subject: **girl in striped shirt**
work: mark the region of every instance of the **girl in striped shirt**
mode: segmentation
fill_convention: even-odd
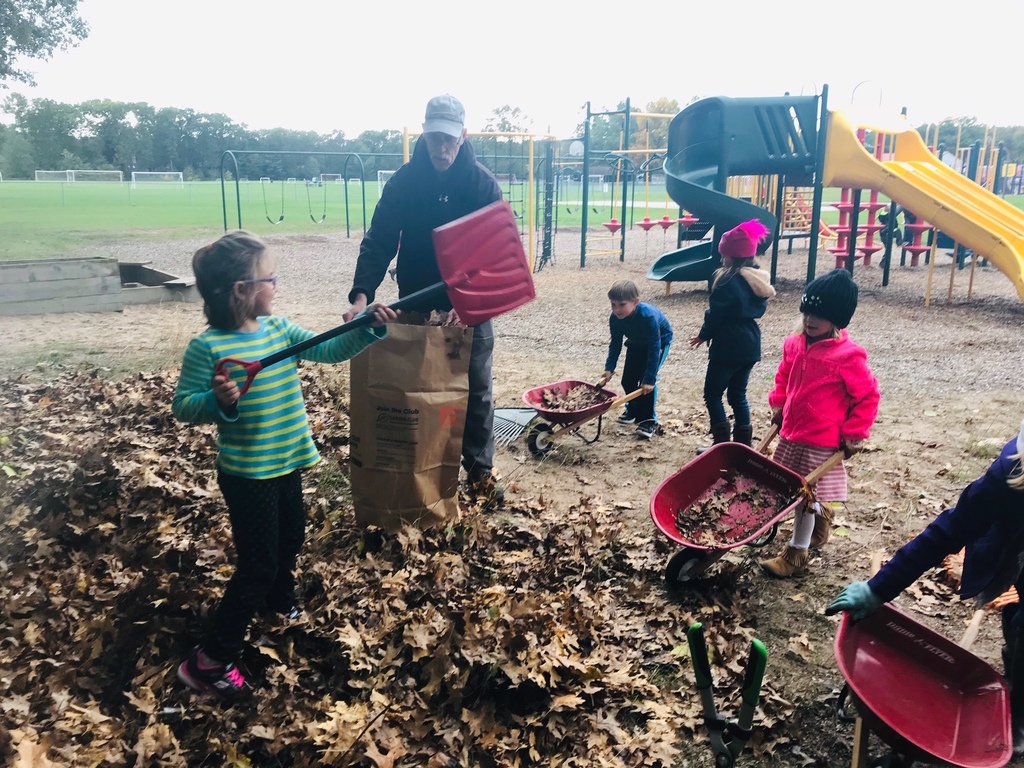
[[[218,425],[217,479],[228,508],[237,566],[211,619],[202,644],[177,668],[178,677],[191,688],[233,698],[246,691],[245,679],[236,665],[249,624],[258,612],[297,618],[293,573],[306,531],[300,471],[320,461],[310,432],[295,358],[289,358],[261,372],[243,398],[238,395],[246,373],[235,365],[222,375],[215,372],[218,361],[228,357],[256,360],[314,336],[313,332],[272,314],[278,286],[274,258],[260,239],[244,231],[235,231],[196,252],[192,263],[209,328],[189,341],[172,405],[174,416],[183,421]],[[376,303],[367,309],[375,316],[378,327],[352,330],[298,354],[299,358],[324,363],[344,362],[387,334],[382,325],[397,318],[394,310]]]

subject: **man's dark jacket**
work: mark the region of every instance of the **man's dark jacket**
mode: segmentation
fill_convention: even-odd
[[[453,165],[443,173],[438,173],[431,163],[425,140],[417,140],[411,160],[397,171],[386,184],[361,245],[349,298],[350,304],[357,293],[365,293],[370,304],[397,250],[397,278],[400,298],[442,281],[435,254],[432,238],[433,229],[477,210],[501,198],[501,191],[492,173],[476,160],[474,151],[468,142],[463,143]],[[428,304],[415,309],[421,311],[452,309],[446,293]]]

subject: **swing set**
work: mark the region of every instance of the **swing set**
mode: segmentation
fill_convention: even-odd
[[[674,206],[665,187],[663,204],[665,212],[660,219],[651,219],[651,177],[663,168],[667,158],[667,149],[651,148],[651,119],[671,120],[675,115],[631,111],[628,97],[622,110],[592,112],[590,102],[586,104],[583,141],[583,169],[581,179],[582,200],[579,206],[583,212],[580,266],[585,268],[588,251],[588,215],[590,208],[595,213],[602,211],[596,206],[590,206],[590,183],[593,176],[589,163],[594,154],[590,150],[591,121],[593,117],[622,116],[622,129],[619,136],[619,148],[600,157],[614,174],[611,190],[610,218],[602,224],[613,236],[619,233],[619,247],[615,250],[591,251],[589,255],[618,254],[621,262],[625,257],[625,230],[635,224],[647,233],[656,226],[662,226],[663,242],[667,237],[667,231],[673,226],[678,226],[677,242],[687,239],[688,231],[699,219],[680,209],[678,216],[672,216],[667,212]],[[631,148],[630,134],[632,120],[646,119],[643,135],[644,148]],[[636,208],[637,191],[636,186],[641,176],[644,184],[644,215],[642,221],[634,221],[633,213]],[[617,196],[621,191],[621,218],[617,214]],[[645,158],[639,162],[630,158],[638,155]]]
[[[281,183],[281,212],[277,219],[272,218],[269,211],[266,187],[273,181],[268,177],[261,177],[260,180],[263,197],[264,208],[266,217],[268,222],[275,226],[283,222],[285,218],[285,185]]]
[[[326,176],[335,176],[344,181],[344,205],[347,238],[351,236],[351,224],[349,190],[349,181],[358,180],[361,194],[363,232],[367,227],[365,184],[365,167],[362,157],[357,153],[321,151],[276,150],[225,150],[221,155],[220,174],[224,232],[228,230],[227,164],[230,157],[235,187],[235,201],[238,229],[243,229],[242,216],[241,181],[237,156],[244,155],[327,157],[345,157],[341,174],[321,174],[313,181],[305,180],[308,211],[310,219],[314,224],[321,224],[326,221],[328,213],[328,198]],[[276,226],[285,221],[285,184],[281,184],[280,212],[276,218],[271,214],[267,186],[274,182],[268,177],[260,177],[265,217],[270,224]],[[315,212],[313,198],[310,189],[314,184],[323,187],[322,210],[318,216]],[[354,160],[358,165],[358,175],[348,173],[350,165]]]

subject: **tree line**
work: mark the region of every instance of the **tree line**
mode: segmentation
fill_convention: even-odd
[[[35,170],[121,170],[127,179],[133,171],[181,171],[188,180],[219,180],[222,154],[227,150],[254,152],[281,151],[298,153],[293,155],[238,154],[239,176],[250,178],[312,178],[326,172],[375,179],[377,170],[393,170],[402,163],[402,132],[397,130],[368,130],[349,140],[341,130],[326,134],[280,128],[252,130],[221,113],[206,113],[184,108],[156,108],[144,102],[89,101],[74,105],[43,99],[30,100],[19,94],[8,95],[3,110],[14,118],[11,125],[0,124],[0,172],[4,179],[33,179]],[[494,172],[526,178],[526,154],[522,140],[473,139],[478,155]],[[939,143],[952,152],[959,136],[961,148],[984,140],[993,131],[969,117],[944,121],[938,128]],[[630,149],[664,149],[667,145],[668,119],[630,118]],[[622,116],[595,116],[591,126],[591,152],[618,150],[622,139]],[[505,105],[494,110],[481,130],[528,133],[529,120],[518,109]],[[1000,162],[1019,162],[1024,152],[1024,127],[995,127],[996,140],[1001,144]],[[646,104],[642,111],[651,114],[675,114],[680,108],[677,101],[665,98]],[[934,144],[936,127],[923,125],[917,129]],[[362,163],[346,162],[346,152],[358,154]],[[581,137],[584,128],[581,124],[574,133]]]
[[[183,108],[156,108],[146,103],[96,100],[71,105],[46,99],[29,100],[15,93],[4,102],[4,110],[14,118],[12,125],[0,125],[0,171],[5,179],[32,178],[36,169],[59,170],[71,169],[120,170],[128,177],[132,171],[181,171],[188,180],[220,179],[221,157],[226,150],[361,153],[368,176],[375,176],[377,169],[395,169],[402,163],[402,132],[394,130],[367,131],[350,140],[340,131],[325,135],[314,132],[284,129],[252,130],[221,113],[205,113]],[[322,173],[342,173],[345,157],[300,155],[239,155],[239,176],[254,178],[310,178]]]

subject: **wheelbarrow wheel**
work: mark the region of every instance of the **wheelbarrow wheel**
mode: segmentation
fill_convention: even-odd
[[[536,456],[540,456],[545,454],[550,451],[553,445],[550,435],[553,430],[550,424],[545,423],[541,423],[534,426],[527,435],[527,445],[531,453]]]
[[[694,579],[704,571],[707,552],[691,548],[684,548],[671,557],[666,567],[665,577],[667,585],[671,588],[677,587]]]
[[[766,546],[774,540],[779,530],[779,524],[775,523],[766,531],[760,536],[749,543],[749,546],[753,548],[762,548]]]

